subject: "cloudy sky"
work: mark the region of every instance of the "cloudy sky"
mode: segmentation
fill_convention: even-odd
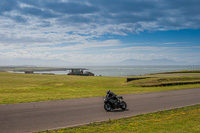
[[[72,62],[86,63],[98,63],[102,64],[112,62],[119,62],[123,60],[130,59],[148,60],[155,59],[169,59],[177,61],[200,62],[200,0],[1,0],[0,5],[0,60],[34,59],[35,60],[60,60]]]

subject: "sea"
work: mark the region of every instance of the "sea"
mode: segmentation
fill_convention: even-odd
[[[154,73],[167,72],[175,71],[192,70],[200,70],[200,65],[188,65],[186,66],[180,65],[178,66],[93,66],[75,67],[69,67],[72,68],[84,68],[89,69],[86,71],[89,71],[95,74],[95,76],[105,76],[118,77],[133,76],[137,76]],[[58,75],[66,75],[70,72],[68,71],[43,71],[37,72],[37,71],[33,73],[52,73]]]

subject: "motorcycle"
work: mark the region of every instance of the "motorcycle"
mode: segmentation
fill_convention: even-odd
[[[110,111],[114,109],[122,108],[120,109],[125,110],[126,110],[127,106],[126,102],[123,101],[123,97],[121,96],[116,96],[116,100],[112,100],[114,99],[108,97],[108,96],[107,94],[104,98],[104,109],[109,112]]]

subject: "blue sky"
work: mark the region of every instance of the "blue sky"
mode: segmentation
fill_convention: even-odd
[[[200,62],[200,0],[110,0],[25,0],[1,0],[0,7],[0,65],[6,65],[4,60],[13,60],[13,66],[18,59],[39,60],[60,60],[70,62],[88,63],[97,64],[104,64],[114,62],[119,62],[128,59],[150,60],[155,59],[168,59],[178,61],[185,61],[191,63]]]

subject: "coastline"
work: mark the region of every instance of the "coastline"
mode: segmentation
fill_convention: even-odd
[[[177,65],[165,66],[157,65],[153,66],[152,65],[148,66],[93,66],[75,67],[68,68],[60,67],[55,68],[53,67],[6,67],[0,67],[0,70],[3,70],[16,73],[24,73],[24,71],[29,70],[33,70],[36,74],[40,73],[45,74],[52,73],[50,74],[61,75],[66,75],[70,72],[67,70],[74,68],[82,68],[87,69],[91,72],[95,74],[95,76],[117,77],[121,77],[138,76],[143,76],[148,74],[159,73],[169,72],[180,71],[196,70],[200,70],[200,65],[183,65],[175,66]]]

